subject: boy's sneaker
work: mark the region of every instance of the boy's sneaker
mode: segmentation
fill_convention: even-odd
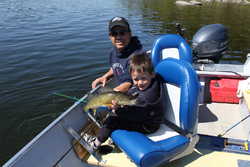
[[[98,148],[99,147],[95,145],[95,140],[98,139],[94,136],[88,135],[90,134],[85,133],[84,135],[83,133],[83,140],[85,140],[92,149],[94,151],[96,151]]]
[[[91,136],[93,137],[89,138],[88,142],[90,147],[94,150],[92,151],[97,151],[99,147],[100,146],[97,146],[95,142],[97,139],[98,138]]]
[[[84,141],[85,140],[87,142],[89,142],[89,139],[90,141],[93,136],[90,135],[86,133],[84,133],[82,134],[81,135]]]

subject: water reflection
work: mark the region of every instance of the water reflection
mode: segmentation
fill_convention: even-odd
[[[190,40],[194,34],[198,29],[207,24],[211,24],[220,23],[225,25],[229,29],[230,41],[230,59],[224,58],[229,61],[234,60],[244,62],[245,58],[245,55],[249,52],[250,40],[248,37],[250,32],[249,26],[250,22],[250,6],[231,3],[205,3],[201,6],[176,6],[174,0],[167,1],[157,0],[144,0],[136,5],[130,6],[141,10],[142,12],[143,21],[142,25],[146,33],[150,33],[155,35],[167,33],[171,33],[176,32],[173,25],[178,22],[184,25],[187,30],[186,35]],[[133,0],[128,2],[133,3]]]

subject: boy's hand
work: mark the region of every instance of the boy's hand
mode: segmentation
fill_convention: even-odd
[[[117,104],[119,103],[115,100],[112,100],[112,106],[111,104],[110,108],[114,114],[115,112],[118,108],[122,108],[125,106],[123,105]]]
[[[111,111],[115,113],[116,110],[118,110],[116,109],[120,107],[117,101],[116,100],[112,100],[112,104],[110,108],[113,110]]]

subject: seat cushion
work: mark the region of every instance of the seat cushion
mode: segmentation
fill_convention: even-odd
[[[155,132],[151,134],[147,135],[148,138],[155,142],[159,141],[175,136],[179,135],[178,133],[170,128],[164,124],[161,124],[159,129]]]
[[[117,130],[113,132],[111,136],[116,145],[120,147],[120,149],[124,151],[138,166],[156,166],[156,164],[159,164],[170,159],[184,150],[187,146],[189,141],[186,137],[179,135],[175,135],[171,137],[156,141],[151,140],[150,138],[141,133],[132,131],[122,130]],[[167,135],[171,135],[175,134],[172,132]],[[152,135],[151,137],[157,137],[153,135]],[[158,133],[162,132],[160,130]]]

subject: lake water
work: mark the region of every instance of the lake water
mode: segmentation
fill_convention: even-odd
[[[0,0],[0,108],[0,165],[4,163],[26,144],[44,128],[74,102],[52,94],[57,91],[71,96],[82,97],[90,88],[90,83],[97,77],[103,74],[108,68],[108,53],[112,43],[108,40],[107,23],[114,16],[124,16],[129,20],[134,35],[138,35],[146,50],[151,49],[154,40],[162,34],[175,33],[174,24],[178,22],[182,23],[187,30],[187,36],[191,39],[193,34],[202,26],[206,24],[221,23],[229,28],[230,36],[230,56],[224,57],[223,61],[238,64],[244,62],[246,53],[250,52],[250,6],[242,6],[234,4],[226,4],[208,3],[198,7],[177,7],[172,0],[125,0],[94,0],[88,1],[81,0]]]

